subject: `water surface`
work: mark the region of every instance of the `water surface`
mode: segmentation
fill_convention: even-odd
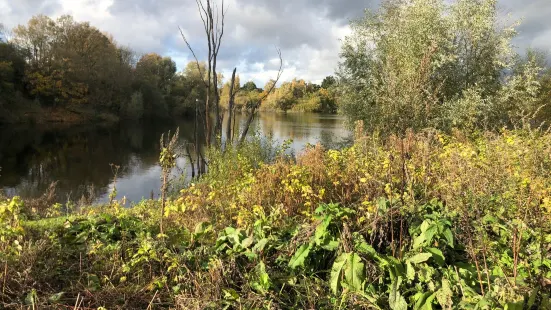
[[[96,202],[106,202],[114,184],[115,166],[119,166],[116,183],[118,197],[126,197],[128,201],[137,201],[151,196],[158,197],[161,170],[158,164],[160,134],[180,127],[179,142],[184,143],[193,141],[194,119],[183,119],[178,121],[157,123],[145,122],[121,123],[114,127],[101,128],[93,127],[68,127],[50,126],[46,128],[26,127],[17,128],[5,127],[0,128],[0,189],[9,196],[18,195],[27,198],[40,197],[48,188],[52,182],[57,182],[56,198],[58,202],[74,201],[80,199],[83,195]],[[349,136],[341,116],[303,113],[297,114],[260,113],[249,130],[264,136],[272,136],[277,142],[292,139],[291,150],[297,154],[308,144],[320,143],[327,145],[334,145]],[[183,173],[189,177],[191,172],[187,158],[181,158],[174,173]],[[243,120],[238,116],[237,123]]]

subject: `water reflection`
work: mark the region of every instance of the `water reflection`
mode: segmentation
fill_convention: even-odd
[[[118,173],[117,190],[120,197],[125,196],[132,202],[151,195],[158,196],[160,184],[160,168],[157,164],[158,159],[160,135],[164,132],[180,127],[180,142],[192,141],[194,124],[192,119],[184,119],[171,123],[122,123],[114,127],[106,128],[62,128],[58,127],[42,128],[0,128],[0,188],[9,195],[20,195],[24,197],[38,197],[45,192],[52,182],[57,181],[56,199],[60,202],[78,199],[83,196],[93,196],[94,200],[104,202],[113,187],[113,164],[121,166]],[[295,152],[302,150],[306,144],[321,142],[326,145],[330,145],[349,135],[344,128],[342,118],[335,115],[262,113],[254,121],[251,130],[266,136],[270,135],[277,141],[292,139],[291,149]],[[187,158],[181,158],[178,163],[179,169],[190,175]],[[237,124],[244,120],[238,115]]]

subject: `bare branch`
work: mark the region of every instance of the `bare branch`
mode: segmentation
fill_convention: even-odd
[[[189,43],[186,38],[181,28],[181,27],[178,26],[180,33],[184,41],[188,47],[188,48],[191,52],[195,60],[197,68],[198,68],[201,79],[206,86],[206,83],[204,79],[204,75],[201,69],[199,61],[194,51]]]
[[[221,45],[222,39],[224,33],[225,23],[224,25],[226,11],[224,11],[224,1],[222,0],[222,18],[221,20],[222,26],[219,32],[218,40],[215,52],[215,53],[217,56]],[[218,24],[218,21],[217,22]]]
[[[280,62],[280,66],[279,67],[277,76],[273,84],[270,88],[258,101],[258,106],[262,100],[263,101],[271,92],[272,92],[280,78],[283,72],[282,67],[283,69],[283,62],[281,52],[282,51],[278,48],[276,48]]]
[[[203,5],[202,0],[196,0],[197,5],[199,13],[200,13],[200,17],[203,23],[205,31],[208,35],[208,22],[204,19],[208,16],[206,10]],[[203,17],[203,12],[206,15],[204,16]]]
[[[280,48],[276,48],[279,57],[280,63],[277,76],[274,82],[268,90],[268,91],[265,90],[264,94],[258,99],[256,103],[251,106],[247,120],[243,129],[243,131],[239,140],[239,144],[243,143],[247,135],[250,126],[253,120],[257,110],[263,100],[273,91],[281,76],[283,72],[283,62]]]

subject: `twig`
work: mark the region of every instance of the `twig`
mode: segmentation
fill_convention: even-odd
[[[8,269],[7,260],[4,265],[3,283],[2,289],[2,293],[4,296],[5,291],[7,276],[7,267]]]
[[[152,305],[153,301],[157,295],[158,291],[159,290],[157,290],[154,295],[150,302],[149,301],[149,306],[148,304],[147,310],[148,310],[152,309]]]
[[[80,296],[80,291],[77,296],[77,298],[75,302],[74,309],[78,309],[79,302]]]
[[[207,83],[204,79],[204,75],[201,69],[199,60],[198,59],[194,51],[189,43],[186,38],[181,28],[181,27],[178,26],[178,28],[182,37],[188,48],[191,52],[195,60],[196,65],[199,72],[199,74],[203,83],[204,83],[206,87]]]

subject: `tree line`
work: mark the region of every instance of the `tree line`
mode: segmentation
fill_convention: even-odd
[[[280,111],[285,112],[289,111],[306,112],[336,113],[338,108],[337,99],[337,82],[334,76],[327,76],[320,85],[300,79],[295,78],[291,81],[284,81],[280,86],[275,88],[262,102],[261,110],[270,111]],[[263,88],[258,88],[254,82],[250,81],[241,86],[238,75],[235,81],[240,90],[236,93],[235,100],[236,108],[241,110],[260,96],[263,92]],[[221,102],[223,106],[227,106],[231,85],[229,81],[223,85],[221,92]],[[269,89],[275,81],[271,80],[265,84],[264,89]]]
[[[100,30],[86,22],[77,22],[68,14],[55,19],[42,15],[31,17],[26,25],[20,25],[9,31],[0,26],[0,109],[13,110],[26,103],[48,108],[87,107],[95,111],[112,113],[122,118],[136,119],[147,118],[161,118],[192,113],[196,102],[207,102],[207,92],[219,96],[221,104],[224,108],[228,107],[230,80],[223,85],[223,76],[217,72],[216,79],[208,76],[208,62],[191,62],[178,73],[175,61],[169,57],[150,52],[140,56],[128,47],[120,45],[111,35]],[[335,108],[333,93],[322,89],[317,85],[296,80],[284,83],[272,94],[264,100],[271,109],[286,110],[303,101],[309,105],[308,110],[333,112]],[[261,97],[263,90],[252,82],[248,82],[241,86],[237,75],[235,99],[236,107],[240,109]],[[203,82],[208,78],[218,85],[207,91],[208,86]]]

